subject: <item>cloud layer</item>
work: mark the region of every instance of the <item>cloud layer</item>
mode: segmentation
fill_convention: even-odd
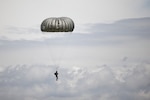
[[[64,59],[63,57],[62,57],[65,63],[66,62],[72,64],[76,64],[78,65],[82,63],[85,64],[84,62],[88,62],[86,66],[89,65],[93,65],[95,62],[95,65],[104,64],[108,62],[106,61],[110,61],[114,62],[114,59],[118,59],[123,57],[125,56],[130,57],[134,59],[147,59],[149,58],[148,53],[150,49],[149,45],[150,35],[149,36],[150,28],[149,29],[150,18],[148,17],[144,18],[126,19],[124,19],[111,24],[104,24],[100,23],[94,24],[89,24],[85,25],[87,30],[82,33],[80,29],[80,26],[75,28],[80,32],[66,33],[61,34],[41,33],[38,27],[22,28],[24,27],[8,27],[5,34],[0,34],[0,46],[1,46],[0,50],[2,65],[21,64],[39,63],[44,63],[48,64],[49,60],[51,60],[50,56],[52,56],[55,54],[65,55]],[[59,52],[59,50],[61,51],[63,52]],[[101,61],[98,60],[100,59]]]
[[[145,17],[143,18],[135,18],[120,20],[113,23],[107,24],[100,23],[90,24],[79,25],[75,26],[75,32],[73,32],[73,34],[70,33],[73,38],[70,39],[72,39],[75,37],[80,38],[77,36],[79,36],[78,34],[82,33],[83,37],[85,33],[87,38],[97,38],[95,37],[101,38],[99,37],[106,38],[114,37],[118,36],[123,37],[129,36],[136,37],[141,37],[141,38],[145,37],[149,38],[150,26],[150,17]],[[20,27],[10,26],[6,28],[5,27],[5,32],[0,34],[0,39],[3,40],[12,40],[10,41],[17,40],[34,40],[40,41],[45,39],[58,37],[62,37],[68,33],[62,33],[64,34],[59,33],[59,35],[57,35],[49,33],[41,32],[40,29],[40,24],[39,26],[29,27]],[[92,34],[92,37],[88,35],[87,34]],[[94,34],[96,35],[93,35]]]
[[[45,65],[24,65],[8,66],[3,70],[1,70],[0,75],[0,95],[1,99],[6,100],[21,100],[19,99],[26,100],[47,100],[51,99],[60,100],[70,100],[70,99],[74,100],[78,99],[83,100],[99,99],[104,100],[110,100],[108,99],[117,100],[127,100],[125,99],[132,100],[149,100],[150,98],[150,67],[149,69],[150,62],[140,62],[136,64],[129,63],[128,61],[122,60],[120,65],[116,64],[117,65],[103,65],[95,67],[87,68],[88,67],[82,68],[76,66],[69,68],[61,67],[58,69],[59,73],[59,80],[55,82],[55,77],[53,73],[55,72],[56,68],[55,66]]]

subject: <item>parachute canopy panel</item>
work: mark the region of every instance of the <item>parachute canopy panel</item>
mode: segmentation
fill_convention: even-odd
[[[73,20],[67,17],[50,17],[52,18],[48,18],[43,21],[41,25],[41,31],[46,32],[72,32],[74,29],[74,24]]]

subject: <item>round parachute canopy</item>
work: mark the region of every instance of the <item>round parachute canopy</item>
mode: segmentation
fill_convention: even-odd
[[[50,17],[52,18],[48,18],[43,21],[41,25],[41,31],[46,32],[72,32],[74,29],[74,24],[73,20],[67,17],[56,17],[58,18],[54,17]]]

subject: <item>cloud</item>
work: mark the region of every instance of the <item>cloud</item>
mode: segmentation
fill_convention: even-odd
[[[150,18],[148,17],[144,18],[138,18],[126,19],[117,21],[111,24],[100,24],[102,23],[90,25],[91,26],[89,30],[90,31],[92,31],[89,33],[96,33],[103,37],[106,36],[104,37],[108,36],[106,37],[119,36],[125,36],[123,37],[128,36],[136,37],[140,38],[138,37],[144,38],[142,37],[147,38],[145,37],[149,38],[150,36],[149,37],[150,28],[149,30],[150,23],[149,25],[150,21]]]
[[[91,65],[96,64],[94,65],[104,64],[109,61],[113,63],[115,59],[116,60],[120,58],[127,57],[128,57],[136,59],[142,59],[144,60],[149,58],[148,54],[149,50],[149,31],[150,33],[149,26],[149,22],[150,18],[135,18],[133,19],[126,19],[115,22],[116,23],[106,24],[99,23],[97,24],[87,24],[87,29],[88,33],[77,33],[73,32],[72,34],[67,34],[69,33],[63,34],[53,35],[42,34],[38,28],[38,27],[29,28],[15,27],[10,27],[6,29],[8,33],[2,34],[0,34],[0,46],[1,64],[7,65],[16,64],[27,64],[44,63],[49,64],[50,62],[53,58],[54,54],[60,54],[62,58],[61,61],[64,63],[73,65],[75,64],[79,65],[82,64]],[[63,52],[58,52],[61,51]]]
[[[127,100],[125,99],[132,100],[149,100],[150,98],[149,93],[150,95],[150,89],[149,87],[150,83],[149,78],[150,80],[150,70],[149,65],[150,63],[146,62],[138,62],[136,65],[128,62],[120,64],[118,67],[118,64],[114,65],[103,65],[91,68],[83,67],[79,67],[75,66],[70,68],[62,67],[61,66],[58,70],[59,74],[59,80],[55,82],[55,77],[53,73],[55,72],[56,68],[55,66],[49,65],[20,65],[4,67],[6,68],[4,70],[0,72],[0,97],[4,100],[20,100],[18,99],[27,100],[43,100],[54,99],[59,100],[70,99],[74,100],[78,99],[83,100],[99,99],[103,100],[107,100],[111,98],[113,100]]]
[[[96,42],[101,42],[105,40],[105,42],[107,41],[111,41],[118,40],[120,43],[122,39],[129,39],[131,40],[139,38],[149,39],[150,35],[149,37],[150,27],[149,29],[150,23],[150,19],[149,17],[145,17],[143,18],[136,18],[120,20],[113,23],[107,24],[98,23],[96,24],[90,24],[78,25],[75,27],[75,31],[72,34],[68,35],[72,37],[71,38],[70,40],[73,40],[78,39],[81,44],[82,43],[85,41],[85,43],[90,42],[90,43],[95,42],[92,44],[96,44]],[[64,37],[69,33],[58,34],[60,35],[54,34],[44,33],[40,31],[39,26],[33,27],[16,27],[10,26],[5,29],[5,33],[1,34],[0,35],[0,39],[3,40],[8,40],[13,41],[18,40],[37,41],[41,41],[52,38],[60,37]],[[82,38],[80,37],[84,37],[84,39]],[[78,41],[76,42],[77,43],[78,43]],[[89,41],[90,40],[92,41]]]
[[[37,27],[18,27],[10,26],[6,28],[5,29],[4,33],[1,33],[0,35],[1,35],[0,39],[1,37],[1,40],[6,40],[13,41],[20,40],[35,41],[43,41],[44,39],[57,37],[60,35],[56,36],[51,34],[51,35],[41,32],[41,29],[40,31],[39,26]]]

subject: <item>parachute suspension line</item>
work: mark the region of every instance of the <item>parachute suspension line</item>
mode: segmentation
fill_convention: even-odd
[[[45,36],[44,38],[45,50],[47,51],[45,51],[47,55],[46,56],[46,60],[47,60],[49,65],[57,66],[56,61],[55,54],[55,50],[56,48],[54,46],[56,41],[54,41],[55,39],[54,38],[54,34],[52,33],[53,34],[49,34],[45,33],[45,35],[49,36],[46,38]]]
[[[62,49],[63,53],[62,51],[59,59],[59,64],[58,62],[59,65],[57,66],[61,66],[65,63],[67,62],[65,62],[66,60],[67,51],[69,47],[70,38],[71,40],[70,36],[72,33],[73,32],[69,32],[65,33],[65,34],[63,38],[65,38],[63,40],[65,45],[64,46]]]
[[[51,39],[50,43],[51,41],[51,43],[49,47],[51,51],[50,52],[52,61],[54,65],[55,66],[59,66],[58,63],[60,54],[59,53],[61,52],[58,52],[62,50],[59,50],[59,46],[58,48],[59,43],[58,45],[59,41],[60,41],[58,36],[60,35],[56,33],[54,33],[54,35],[55,37]],[[52,32],[52,34],[53,34],[53,33]]]
[[[72,33],[68,32],[66,33],[56,33],[46,34],[52,37],[48,38],[50,39],[44,37],[44,42],[46,43],[44,43],[46,47],[45,46],[46,50],[46,51],[48,63],[49,64],[53,65],[57,67],[62,65],[61,62],[62,64],[62,60],[63,60],[66,53],[67,47],[68,49],[68,45],[69,37],[71,36],[68,36]],[[64,36],[59,36],[62,35]]]
[[[60,36],[60,35],[65,35],[61,33],[58,33],[59,36],[57,37],[56,41],[54,41],[55,43],[54,44],[57,44],[55,45],[56,47],[54,48],[55,50],[54,51],[55,53],[52,54],[54,55],[54,62],[56,67],[57,66],[60,67],[61,65],[60,63],[63,57],[63,53],[65,52],[65,50],[63,46],[64,46],[64,44],[62,44],[64,41],[65,36]],[[59,37],[60,36],[60,37]]]
[[[56,66],[56,70],[57,72],[60,66]]]
[[[61,37],[57,37],[56,40],[53,41],[53,44],[55,44],[54,48],[50,48],[51,52],[50,52],[53,64],[54,64],[54,66],[58,67],[62,66],[62,63],[61,63],[64,58],[67,47],[68,41],[68,37],[69,33],[68,32],[66,33],[56,33]],[[61,36],[62,35],[64,36]]]
[[[47,65],[52,65],[52,61],[53,61],[51,56],[53,55],[50,54],[50,50],[48,40],[45,36],[44,38],[44,42],[45,48],[44,46],[45,50],[45,51],[47,55],[45,55],[46,57],[46,62],[49,64]]]

